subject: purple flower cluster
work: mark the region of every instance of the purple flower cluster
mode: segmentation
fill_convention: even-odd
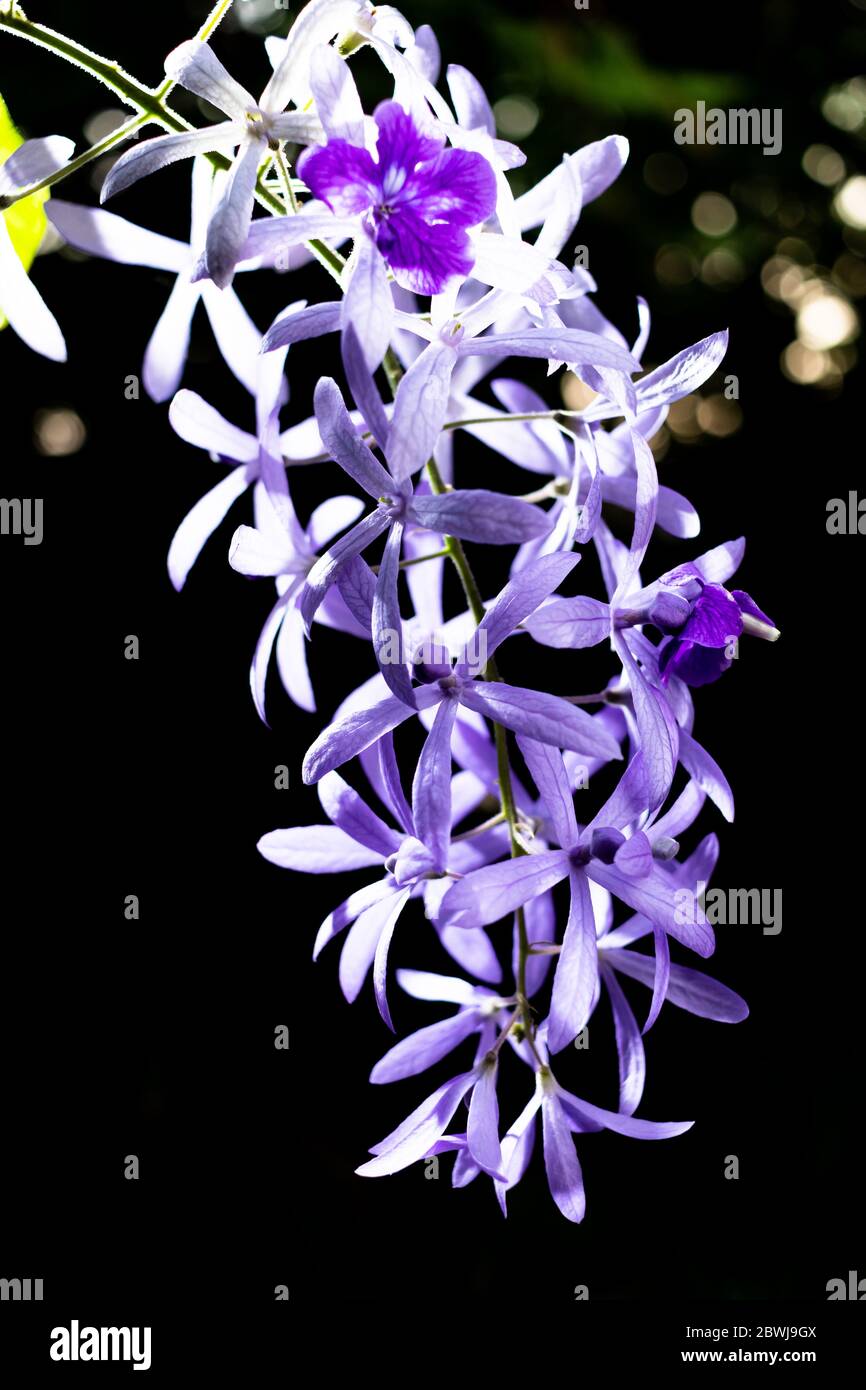
[[[262,720],[271,658],[292,701],[308,712],[317,708],[306,656],[317,652],[316,622],[337,628],[368,648],[374,673],[346,697],[304,756],[303,781],[316,785],[327,822],[274,830],[258,844],[264,859],[294,873],[364,873],[353,893],[324,917],[313,956],[340,937],[339,985],[353,1002],[370,976],[380,1016],[392,1031],[389,960],[412,953],[407,916],[425,920],[461,974],[396,970],[401,989],[450,1012],[393,1045],[371,1072],[375,1085],[416,1076],[461,1049],[464,1061],[381,1142],[357,1171],[375,1177],[453,1150],[455,1187],[486,1175],[501,1207],[530,1164],[540,1115],[542,1156],[553,1200],[568,1220],[581,1221],[586,1204],[574,1137],[606,1130],[643,1140],[679,1136],[691,1124],[636,1118],[645,1085],[645,1038],[666,1003],[723,1023],[746,1017],[744,1001],[701,971],[672,961],[672,946],[707,959],[715,940],[696,895],[718,857],[714,833],[682,857],[679,843],[708,800],[730,821],[734,798],[721,770],[694,736],[693,690],[729,670],[743,637],[778,638],[774,624],[745,591],[725,587],[744,556],[742,539],[720,544],[645,584],[640,574],[656,527],[691,543],[701,524],[689,500],[659,484],[651,443],[669,408],[717,371],[728,340],[720,331],[644,373],[650,311],[640,299],[631,342],[597,308],[592,275],[562,260],[584,206],[611,185],[627,160],[627,143],[616,135],[578,150],[518,198],[506,178],[525,156],[498,137],[487,97],[466,68],[447,68],[448,101],[439,91],[440,50],[429,26],[414,30],[396,10],[351,0],[310,0],[284,42],[268,45],[274,71],[258,101],[234,81],[206,42],[185,43],[166,60],[167,75],[225,113],[225,123],[141,142],[113,166],[103,198],[185,156],[195,156],[189,245],[137,228],[114,213],[53,200],[48,212],[64,238],[92,255],[172,271],[177,278],[147,351],[144,382],[179,436],[230,470],[182,521],[169,552],[170,578],[181,589],[206,541],[249,489],[253,515],[234,532],[228,559],[235,571],[276,584],[250,670],[252,693]],[[246,431],[181,384],[193,312],[201,299],[228,367],[252,394],[256,428]],[[235,272],[289,271],[317,256],[335,273],[340,292],[317,303],[291,302],[262,337],[233,289]],[[565,1089],[581,1053],[565,1054],[592,1019],[603,992],[610,1001],[620,1084],[614,1108],[603,1108]],[[565,697],[534,687],[537,648],[608,648],[612,673],[604,689]],[[294,345],[335,334],[339,348],[303,419],[281,424]],[[571,369],[594,394],[582,411],[560,411],[511,374],[521,357]],[[296,515],[289,479],[299,465],[322,468],[333,493],[306,521]],[[379,55],[387,75],[385,99],[366,115],[349,68],[365,48]],[[497,594],[481,593],[471,568],[473,546],[513,547]],[[458,482],[464,433],[490,452],[489,488],[465,488]],[[526,1079],[524,1109],[500,1123],[496,1081],[504,1064]],[[585,547],[596,554],[604,596],[581,594],[576,568]],[[444,609],[444,566],[454,565],[465,599],[453,614]],[[620,981],[625,976],[652,992],[641,1025]],[[625,542],[607,524],[611,506],[630,519]],[[585,809],[596,774],[609,792],[593,812]],[[536,475],[521,497],[515,469]],[[206,157],[214,151],[230,158],[219,173]]]

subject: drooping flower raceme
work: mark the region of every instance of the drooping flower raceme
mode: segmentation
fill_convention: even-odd
[[[315,957],[340,936],[339,984],[352,1002],[371,973],[376,1007],[390,1030],[402,1020],[388,979],[392,956],[410,962],[420,925],[458,966],[462,976],[399,968],[396,979],[408,995],[455,1010],[395,1041],[371,1072],[376,1085],[444,1067],[438,1082],[357,1169],[363,1177],[393,1174],[427,1157],[454,1154],[453,1186],[489,1179],[501,1211],[529,1169],[537,1139],[552,1199],[568,1221],[581,1221],[586,1201],[576,1146],[605,1131],[645,1140],[678,1137],[692,1124],[639,1117],[652,1040],[666,1003],[719,1023],[739,1022],[748,1011],[741,997],[673,953],[709,958],[716,941],[699,901],[720,849],[711,831],[689,852],[680,848],[708,801],[730,822],[734,798],[722,771],[695,736],[694,690],[728,672],[743,636],[777,639],[778,630],[745,590],[726,587],[743,558],[743,541],[719,544],[643,582],[656,526],[691,544],[701,523],[689,499],[659,484],[651,443],[670,406],[713,376],[727,349],[727,332],[716,331],[647,372],[650,314],[644,299],[626,336],[597,309],[593,276],[563,259],[583,209],[623,171],[629,148],[618,135],[578,149],[516,199],[507,179],[524,154],[499,138],[488,99],[470,70],[453,63],[439,92],[440,48],[429,25],[414,29],[399,11],[354,0],[310,0],[283,40],[268,41],[273,70],[258,101],[237,83],[201,35],[168,55],[166,74],[227,115],[220,123],[145,140],[113,165],[103,198],[181,158],[196,155],[190,244],[155,235],[108,213],[59,201],[52,221],[70,243],[111,260],[169,270],[178,277],[146,355],[146,388],[169,407],[174,434],[230,469],[181,522],[168,555],[171,580],[180,590],[205,543],[249,492],[228,546],[230,567],[267,590],[251,672],[252,695],[262,720],[271,657],[292,700],[312,714],[321,623],[354,641],[358,682],[312,736],[302,766],[330,823],[289,825],[262,836],[260,854],[283,872],[362,874],[310,943]],[[181,386],[192,312],[202,297],[226,364],[255,397],[255,431],[234,426],[215,408],[220,378],[204,398]],[[340,283],[312,302],[276,294],[263,341],[230,289],[234,273],[289,272],[317,257]],[[61,358],[63,338],[10,249],[0,221],[0,301],[17,331],[37,350]],[[607,998],[597,1027],[617,1055],[618,1093],[584,1100],[579,1051],[565,1052]],[[2,200],[55,173],[69,155],[65,140],[24,144],[0,171]],[[521,358],[575,371],[594,394],[582,412],[562,411],[520,377]],[[594,645],[610,652],[608,683],[567,696],[549,689],[541,649],[564,653],[561,689],[579,689],[582,650]],[[282,420],[297,343],[321,360],[313,401],[292,399],[293,423]],[[326,499],[302,522],[290,488],[298,465],[320,469]],[[502,1125],[496,1086],[503,1066],[525,1081],[521,1111]],[[366,113],[348,65],[379,58],[377,103]],[[603,578],[601,594],[581,593],[579,559],[592,546]],[[503,560],[486,593],[472,569],[476,546]],[[468,434],[484,447],[466,487],[462,444]],[[449,612],[444,566],[452,565],[464,598]],[[514,469],[536,475],[527,496]],[[478,389],[491,370],[492,406]],[[356,759],[371,790],[358,792]]]

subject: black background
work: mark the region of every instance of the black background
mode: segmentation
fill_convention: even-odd
[[[572,1307],[574,1286],[587,1283],[592,1302],[663,1303],[659,1324],[678,1342],[683,1299],[729,1301],[715,1322],[744,1320],[737,1301],[784,1300],[769,1322],[825,1321],[826,1352],[849,1308],[794,1309],[803,1299],[824,1303],[827,1280],[866,1266],[857,1187],[861,1049],[861,703],[860,538],[827,536],[825,502],[860,485],[862,379],[854,372],[835,396],[787,382],[777,365],[792,328],[751,274],[735,292],[658,287],[652,272],[657,244],[674,239],[696,191],[730,179],[737,160],[761,164],[759,150],[714,151],[715,166],[691,165],[689,190],[661,206],[638,177],[645,154],[670,146],[670,120],[588,110],[578,96],[544,110],[545,136],[525,142],[538,177],[568,149],[616,129],[630,137],[634,153],[618,183],[580,222],[605,311],[630,332],[635,294],[646,293],[655,312],[648,364],[727,324],[732,340],[724,371],[739,375],[744,426],[731,440],[671,447],[660,476],[694,500],[703,518],[702,548],[745,532],[749,549],[739,579],[784,631],[774,648],[752,643],[726,679],[698,694],[697,734],[725,769],[739,799],[733,828],[708,807],[698,827],[721,835],[717,885],[784,889],[784,928],[775,938],[748,927],[722,929],[710,972],[748,997],[752,1017],[733,1029],[667,1009],[648,1040],[647,1118],[695,1118],[695,1128],[676,1142],[640,1145],[607,1133],[580,1143],[589,1210],[579,1229],[558,1216],[536,1157],[502,1222],[488,1183],[452,1193],[446,1159],[437,1183],[416,1167],[385,1182],[353,1176],[365,1153],[450,1071],[375,1089],[366,1076],[390,1043],[368,991],[350,1008],[337,988],[335,947],[314,968],[309,953],[319,920],[364,878],[306,879],[265,865],[254,846],[267,829],[320,819],[316,791],[301,787],[300,761],[321,723],[295,710],[273,682],[270,732],[258,721],[247,688],[248,659],[271,601],[269,585],[244,581],[225,565],[227,542],[249,505],[236,506],[179,597],[170,587],[163,560],[178,521],[220,472],[171,433],[164,407],[124,398],[170,281],[147,271],[46,256],[35,277],[67,335],[68,367],[34,357],[7,331],[0,340],[2,494],[45,497],[44,545],[3,538],[3,959],[0,1005],[3,1110],[1,1276],[44,1277],[44,1307],[2,1306],[3,1339],[39,1359],[55,1321],[150,1323],[176,1367],[193,1358],[198,1315],[229,1350],[243,1328],[280,1338],[290,1315],[273,1286],[288,1284],[291,1309],[372,1303],[430,1312],[442,1303]],[[757,3],[746,10],[600,5],[580,17],[556,2],[532,7],[539,25],[615,24],[653,69],[737,72],[750,101],[785,109],[784,177],[809,194],[796,152],[815,140],[844,143],[819,117],[818,94],[862,68],[866,16],[836,0],[821,7]],[[84,75],[2,34],[0,88],[26,134],[80,134],[84,120],[115,101]],[[163,54],[195,30],[206,5],[154,4],[136,32],[121,7],[41,2],[27,12],[113,55],[144,81],[157,81]],[[440,3],[406,12],[435,26],[447,60],[467,63],[497,99],[516,83],[486,25],[492,11]],[[322,719],[373,665],[362,644],[318,629],[310,656]],[[140,183],[114,209],[137,222],[185,235],[187,165]],[[252,405],[219,361],[202,317],[185,382],[249,429]],[[241,295],[261,328],[291,299],[331,297],[325,274],[314,267],[282,285],[274,276],[245,277]],[[594,1025],[605,1045],[564,1063],[562,1080],[601,1105],[612,1102],[615,1064],[605,1005]],[[35,411],[69,405],[84,418],[88,443],[71,458],[42,458],[32,446]],[[322,343],[290,354],[288,423],[308,415],[317,372],[336,370]],[[395,937],[395,963],[449,971],[415,908]],[[492,455],[463,445],[461,480],[519,491],[533,482]],[[266,72],[256,39],[224,29],[216,46],[242,81],[258,91]],[[572,665],[520,667],[519,652],[503,652],[504,676],[564,691],[587,687]],[[439,1016],[393,989],[392,1005],[400,1035]],[[299,481],[294,496],[302,514],[336,482],[333,469]],[[649,577],[690,554],[688,543],[657,542],[644,571]],[[504,579],[504,559],[479,563],[488,594]],[[87,173],[67,183],[63,197],[93,203]],[[282,1022],[292,1030],[289,1053],[274,1051],[273,1031]],[[126,894],[141,895],[141,921],[123,920]],[[125,635],[140,636],[141,660],[123,660]],[[274,767],[290,766],[291,791],[274,790]],[[139,1155],[141,1180],[124,1180],[125,1155]],[[516,1114],[524,1096],[506,1090],[502,1118]],[[723,1178],[728,1154],[740,1156],[740,1181]]]

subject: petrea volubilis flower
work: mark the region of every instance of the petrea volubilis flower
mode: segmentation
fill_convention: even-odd
[[[112,213],[53,199],[47,209],[49,218],[66,241],[77,249],[121,264],[143,266],[175,274],[175,283],[145,351],[142,379],[147,392],[157,403],[170,399],[179,388],[186,363],[193,317],[197,306],[202,302],[224,361],[249,392],[255,395],[260,334],[232,288],[220,293],[209,280],[194,284],[191,275],[203,250],[215,182],[212,169],[204,158],[196,158],[193,163],[190,243],[184,243],[140,227]],[[240,265],[239,270],[253,269],[253,265]]]
[[[453,276],[466,276],[473,266],[468,228],[483,224],[493,212],[496,196],[495,175],[481,154],[444,148],[444,139],[422,131],[396,101],[382,103],[374,113],[377,130],[376,159],[367,149],[337,138],[321,148],[308,150],[299,161],[298,172],[314,194],[340,217],[360,217],[364,229],[401,285],[422,295],[439,294]]]
[[[450,740],[459,703],[515,732],[545,744],[613,761],[622,757],[618,742],[585,712],[554,695],[512,686],[502,681],[477,680],[479,653],[483,650],[487,660],[535,607],[559,584],[577,561],[576,555],[545,556],[510,582],[488,609],[475,634],[456,661],[430,682],[412,688],[406,671],[407,689],[365,709],[355,710],[325,730],[306,753],[303,768],[304,781],[313,783],[367,748],[419,711],[439,707],[417,768],[434,779],[440,794],[429,803],[436,807],[430,833],[440,836],[447,817],[445,769],[450,767]]]
[[[487,94],[466,66],[449,63],[442,95],[440,44],[427,24],[415,30],[397,10],[359,0],[312,0],[266,48],[274,71],[258,101],[231,77],[208,43],[226,7],[165,61],[168,76],[227,116],[220,124],[185,131],[156,88],[146,112],[173,132],[134,146],[110,170],[103,198],[180,159],[196,155],[189,245],[94,209],[56,202],[49,215],[68,242],[102,258],[170,272],[177,278],[145,355],[145,389],[168,410],[175,436],[230,468],[178,526],[168,568],[177,589],[235,501],[252,489],[252,516],[235,530],[227,558],[236,573],[271,580],[277,590],[256,645],[249,681],[261,719],[272,656],[290,700],[314,713],[315,620],[351,637],[364,664],[348,661],[353,689],[335,694],[336,714],[313,738],[302,767],[330,823],[288,825],[261,838],[261,857],[294,873],[365,875],[320,925],[313,956],[340,936],[339,985],[353,1002],[370,974],[379,1015],[396,1032],[387,994],[389,960],[410,948],[421,920],[429,947],[455,960],[465,978],[398,968],[404,993],[457,1010],[395,1041],[371,1072],[374,1085],[413,1078],[463,1049],[462,1070],[447,1075],[357,1170],[363,1176],[390,1175],[429,1158],[454,1154],[453,1186],[489,1179],[501,1211],[529,1170],[538,1133],[550,1194],[568,1221],[582,1221],[586,1200],[574,1138],[604,1131],[647,1140],[682,1135],[691,1122],[651,1122],[637,1116],[665,1002],[702,1018],[738,1023],[749,1011],[738,993],[672,957],[682,948],[707,959],[716,944],[699,899],[720,851],[712,832],[681,855],[680,842],[710,801],[731,822],[734,797],[722,770],[695,737],[695,690],[728,670],[745,635],[777,640],[777,628],[744,590],[727,587],[743,556],[742,540],[716,546],[644,583],[657,527],[672,540],[694,539],[701,525],[691,501],[660,483],[651,444],[671,406],[711,379],[727,351],[727,332],[715,332],[646,372],[651,310],[634,286],[637,325],[627,337],[597,308],[595,277],[563,260],[585,206],[623,173],[629,145],[617,134],[581,148],[516,198],[507,177],[525,155],[499,138]],[[64,178],[71,142],[58,137],[23,144],[0,170],[0,301],[16,331],[36,350],[61,360],[64,340],[10,244],[5,211],[32,184]],[[193,312],[201,297],[225,362],[255,398],[255,431],[237,429],[214,406],[220,382],[202,396],[182,387]],[[316,259],[332,274],[330,294],[273,295],[263,341],[229,286],[236,270],[292,272]],[[565,1051],[590,1021],[617,1061],[616,1111],[566,1088],[565,1067],[580,1068],[581,1050]],[[281,430],[289,348],[302,342],[315,361],[314,410]],[[524,360],[572,370],[593,394],[581,411],[563,410],[519,373]],[[509,1067],[530,1082],[522,1109],[507,1129],[500,1125],[498,1083]],[[301,524],[287,479],[300,464],[314,470],[318,504]],[[366,109],[350,68],[369,48],[382,63],[371,112]],[[587,647],[610,653],[610,669],[583,694],[552,694],[575,687]],[[602,576],[598,593],[573,594],[573,572],[588,544]],[[493,451],[465,487],[463,449],[467,433]],[[521,498],[502,481],[502,466],[528,470],[541,485]],[[483,590],[473,572],[476,545],[503,559]],[[357,758],[377,804],[336,772]],[[564,653],[562,686],[538,660],[540,646]],[[652,992],[642,1025],[630,996],[637,985]],[[347,474],[371,502],[342,494],[339,477]],[[463,593],[457,603],[443,573],[450,565]],[[476,388],[491,371],[492,404]],[[383,549],[372,568],[364,554],[378,540]]]
[[[265,697],[267,674],[271,656],[276,650],[276,662],[285,691],[299,707],[314,713],[316,706],[305,653],[304,624],[299,606],[305,578],[317,560],[317,552],[356,519],[363,506],[358,499],[347,496],[333,496],[315,509],[306,528],[299,523],[286,486],[270,491],[267,486],[255,494],[256,527],[240,526],[235,533],[229,550],[229,563],[235,571],[248,577],[273,577],[279,596],[267,619],[256,646],[250,673],[251,692],[259,716],[266,724]],[[344,605],[338,590],[331,590],[315,616],[319,622],[363,637],[367,634]]]
[[[224,519],[234,502],[251,486],[264,487],[262,476],[268,459],[281,460],[278,424],[279,412],[287,390],[284,376],[285,352],[257,359],[256,434],[252,435],[232,425],[212,406],[196,393],[185,389],[175,394],[168,416],[172,427],[183,440],[207,451],[220,462],[236,464],[229,475],[201,498],[180,524],[171,543],[167,564],[172,583],[178,591],[182,588],[203,546]]]
[[[320,434],[332,457],[377,503],[377,507],[323,555],[309,572],[300,607],[308,627],[325,596],[343,567],[382,534],[388,532],[383,562],[380,566],[373,611],[373,636],[383,675],[393,691],[410,705],[414,704],[403,663],[383,659],[383,647],[392,647],[393,635],[400,627],[397,579],[404,528],[409,524],[437,533],[496,544],[515,543],[545,532],[549,523],[544,513],[522,500],[483,490],[454,491],[438,496],[416,494],[408,476],[393,464],[389,474],[359,436],[348,414],[335,381],[324,377],[317,386],[315,401]]]
[[[257,848],[264,857],[280,867],[315,873],[336,872],[373,865],[384,869],[386,877],[355,894],[327,917],[319,930],[314,947],[314,960],[328,943],[349,926],[340,961],[340,985],[349,1002],[355,1000],[372,965],[374,973],[374,990],[381,1015],[393,1030],[386,994],[388,953],[392,934],[402,911],[411,897],[424,896],[429,918],[436,919],[439,894],[428,891],[433,884],[502,853],[504,840],[501,827],[452,843],[452,812],[458,820],[470,812],[485,793],[475,779],[464,778],[452,808],[449,766],[448,820],[442,822],[443,807],[435,802],[436,786],[420,765],[413,784],[411,808],[399,791],[395,806],[400,828],[395,830],[385,823],[337,773],[331,772],[319,782],[319,797],[332,826],[295,827],[272,832],[261,839]],[[491,960],[496,978],[496,959],[487,942],[474,953],[475,973],[490,974]],[[390,748],[386,751],[392,788],[399,787],[399,773]],[[450,937],[440,934],[447,950]]]
[[[231,76],[208,44],[195,39],[182,44],[165,59],[165,75],[222,111],[229,120],[203,129],[157,137],[128,151],[112,168],[101,191],[103,201],[142,178],[178,160],[198,154],[236,152],[222,198],[210,216],[206,238],[205,260],[209,277],[222,289],[229,285],[251,222],[258,168],[269,151],[278,150],[283,142],[309,144],[321,137],[322,128],[316,114],[302,110],[285,111],[291,100],[305,100],[309,89],[309,56],[313,47],[329,40],[348,25],[360,7],[354,0],[312,0],[299,14],[278,66],[258,101]]]

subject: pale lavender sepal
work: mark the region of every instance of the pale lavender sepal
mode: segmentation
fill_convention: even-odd
[[[585,1196],[582,1175],[573,1139],[562,1108],[557,1097],[545,1094],[542,1101],[542,1125],[544,1160],[548,1184],[554,1200],[561,1213],[571,1222],[580,1223],[585,1215]]]
[[[401,1170],[424,1156],[446,1131],[461,1101],[476,1080],[477,1073],[473,1070],[448,1081],[418,1106],[396,1130],[372,1150],[376,1156],[356,1169],[357,1174],[367,1177],[389,1175]]]
[[[548,1044],[551,1052],[556,1053],[569,1044],[585,1026],[591,1014],[596,993],[598,976],[598,960],[595,919],[586,874],[581,870],[572,868],[570,872],[571,904],[562,945],[554,977],[548,1026]]]
[[[122,155],[109,172],[102,186],[100,198],[101,203],[122,191],[140,179],[184,158],[214,152],[231,154],[244,137],[245,125],[239,122],[229,122],[197,130],[166,135],[142,142]]]
[[[420,525],[432,531],[486,544],[515,544],[543,534],[549,529],[549,519],[543,511],[521,499],[481,489],[451,491],[436,495],[416,495],[407,505],[407,515]]]
[[[364,750],[384,734],[394,729],[413,714],[413,710],[397,697],[391,696],[369,708],[349,713],[321,733],[308,750],[303,763],[303,780],[308,784],[316,782],[327,772],[332,770]],[[438,702],[442,692],[437,691],[429,697],[422,689],[416,693],[416,700],[430,704]]]
[[[462,1008],[457,1014],[421,1029],[403,1039],[387,1052],[373,1068],[369,1079],[372,1084],[385,1084],[421,1073],[446,1056],[468,1037],[479,1028],[479,1017],[476,1011],[470,1008]]]
[[[451,827],[451,736],[458,708],[456,699],[445,699],[440,703],[417,765],[412,790],[412,808],[416,834],[432,853],[437,870],[443,871],[447,864]]]
[[[454,885],[444,897],[440,913],[440,921],[465,929],[489,925],[516,910],[531,898],[549,890],[569,874],[569,857],[564,851],[549,851],[510,860],[476,870]]]

